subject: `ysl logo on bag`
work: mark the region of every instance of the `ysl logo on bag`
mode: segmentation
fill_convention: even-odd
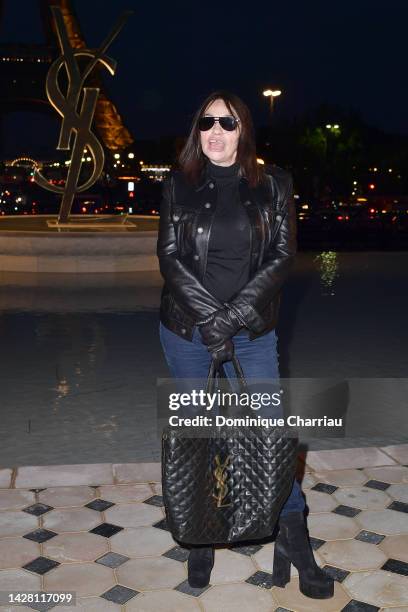
[[[217,500],[216,507],[226,507],[232,504],[224,504],[222,503],[226,496],[228,492],[228,488],[226,482],[228,477],[227,466],[229,465],[230,457],[229,455],[225,460],[224,463],[222,463],[219,455],[215,455],[215,461],[216,467],[213,473],[215,478],[216,482],[214,486],[214,493],[211,495]]]

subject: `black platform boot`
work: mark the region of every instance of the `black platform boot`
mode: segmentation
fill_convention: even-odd
[[[334,582],[332,578],[317,566],[313,553],[307,531],[303,512],[291,512],[279,518],[279,532],[275,542],[273,572],[273,581],[275,586],[284,587],[290,580],[290,567],[292,562],[299,573],[299,589],[307,597],[319,599],[331,598],[334,594]]]
[[[188,561],[188,581],[190,586],[194,588],[203,588],[209,584],[211,572],[214,564],[214,547],[197,547],[190,550]]]

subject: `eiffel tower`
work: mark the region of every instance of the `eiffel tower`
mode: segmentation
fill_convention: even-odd
[[[35,110],[55,115],[55,111],[48,102],[45,90],[46,75],[51,64],[61,52],[58,43],[50,6],[60,6],[72,48],[82,48],[87,47],[78,19],[74,11],[71,0],[37,0],[43,27],[45,42],[41,44],[28,44],[20,43],[14,44],[0,43],[0,119],[9,112]],[[124,150],[135,141],[125,124],[115,105],[108,95],[99,73],[96,69],[87,80],[87,85],[100,88],[94,119],[95,129],[106,149],[112,152]],[[4,1],[0,0],[0,20],[4,12]]]

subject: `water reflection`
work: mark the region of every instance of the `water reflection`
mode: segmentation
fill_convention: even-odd
[[[158,271],[132,273],[128,276],[124,274],[113,275],[108,273],[99,275],[79,274],[31,274],[29,278],[14,276],[10,273],[6,279],[0,278],[0,311],[26,312],[33,313],[52,312],[56,313],[101,312],[112,312],[116,314],[123,312],[148,311],[158,311],[163,280]]]
[[[56,400],[60,399],[68,394],[70,390],[70,387],[68,383],[65,379],[61,379],[63,380],[60,380],[56,388],[56,390],[58,394]]]
[[[146,286],[141,283],[131,287],[37,289],[25,304],[23,288],[0,291],[0,405],[2,410],[0,462],[3,466],[111,462],[159,461],[161,449],[157,435],[157,379],[168,377],[168,369],[163,356],[158,333],[158,310],[160,287],[146,277]],[[304,378],[406,378],[406,347],[408,343],[406,273],[408,266],[408,253],[366,253],[321,251],[299,255],[295,274],[285,288],[286,307],[281,308],[279,336],[282,348],[280,359],[286,361],[289,377]],[[385,412],[387,422],[376,430],[384,437],[380,446],[399,443],[405,434],[402,420],[404,413],[392,399],[392,385],[384,382],[385,396],[389,398]],[[374,402],[360,401],[348,410],[348,425],[365,432],[365,422],[373,422]],[[353,446],[377,445],[372,438]],[[380,406],[377,416],[377,424],[381,416]],[[334,297],[327,301],[322,295]]]
[[[339,274],[339,268],[338,253],[334,251],[323,251],[315,257],[314,261],[319,265],[319,269],[321,284],[322,295],[327,296],[327,295],[334,296],[335,294],[335,281]]]

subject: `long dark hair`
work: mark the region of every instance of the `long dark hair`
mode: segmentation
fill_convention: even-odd
[[[262,179],[264,174],[262,168],[257,162],[255,138],[252,117],[248,106],[237,96],[227,91],[220,90],[212,93],[205,99],[195,114],[188,138],[178,158],[178,162],[181,170],[191,182],[197,183],[200,177],[206,162],[206,157],[202,152],[198,122],[212,102],[222,99],[231,115],[237,115],[241,123],[241,130],[238,144],[236,161],[240,164],[240,174],[246,177],[251,187],[255,187]]]

